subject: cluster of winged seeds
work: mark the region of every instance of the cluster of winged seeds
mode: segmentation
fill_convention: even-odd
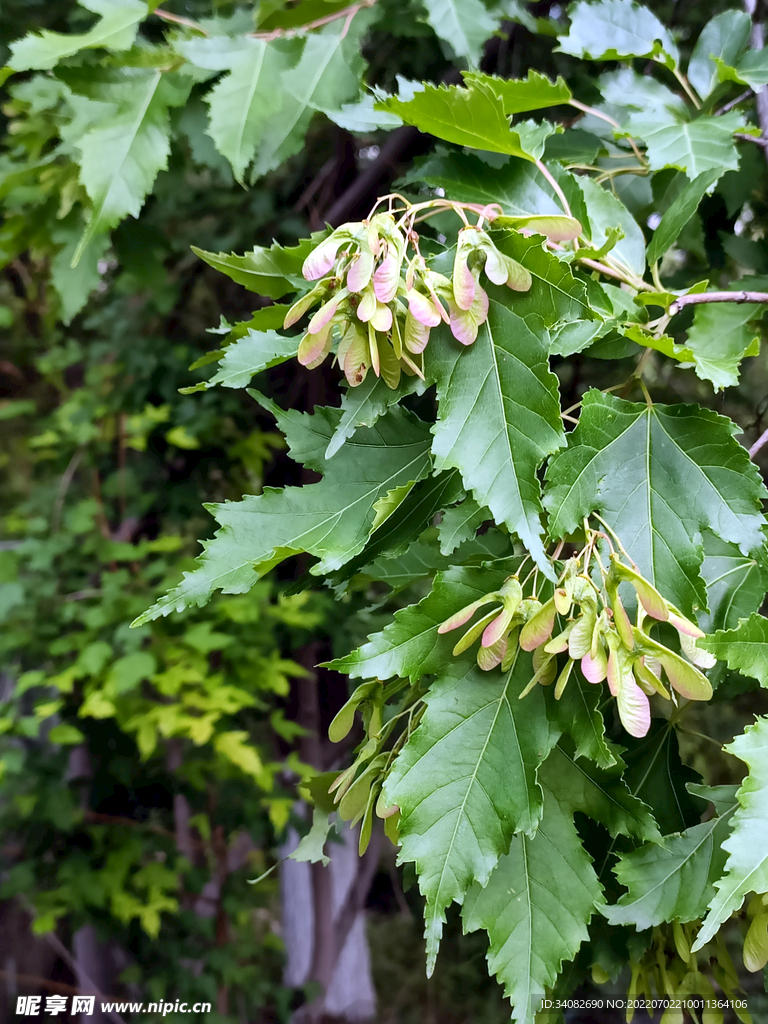
[[[299,345],[298,360],[311,369],[322,364],[337,339],[336,358],[351,387],[361,384],[370,369],[394,390],[402,372],[423,377],[422,357],[432,329],[442,321],[448,325],[454,337],[464,345],[471,345],[488,314],[488,296],[480,283],[481,271],[493,283],[526,292],[531,286],[531,275],[520,263],[500,252],[481,224],[499,214],[499,207],[488,207],[479,211],[477,225],[466,224],[459,232],[451,279],[429,268],[419,249],[419,238],[413,227],[417,213],[423,206],[443,207],[460,205],[428,203],[409,207],[398,220],[389,212],[374,213],[370,218],[338,227],[312,251],[303,264],[303,277],[317,284],[291,307],[285,318],[285,328],[297,323],[308,311],[319,304]]]
[[[448,618],[437,630],[444,634],[467,624],[479,608],[492,604],[494,608],[470,626],[452,650],[458,656],[480,638],[477,660],[480,669],[489,670],[499,665],[506,671],[512,664],[519,649],[533,653],[533,677],[519,696],[523,697],[537,684],[545,686],[555,682],[555,698],[561,697],[577,660],[584,678],[595,685],[607,681],[611,695],[616,698],[620,720],[629,734],[640,738],[648,733],[651,717],[648,697],[656,693],[669,700],[673,699],[663,680],[683,699],[709,700],[713,688],[700,669],[713,667],[715,659],[695,644],[705,634],[673,606],[633,567],[623,563],[614,551],[607,572],[600,563],[601,588],[590,577],[588,557],[583,570],[578,556],[568,560],[552,597],[542,603],[534,596],[526,597],[518,577],[510,576],[499,590],[490,592]],[[650,635],[651,628],[658,622],[668,622],[677,632],[681,654],[677,653]],[[618,591],[622,581],[633,586],[637,599],[637,620],[633,626]],[[564,665],[559,665],[557,655],[568,654]]]

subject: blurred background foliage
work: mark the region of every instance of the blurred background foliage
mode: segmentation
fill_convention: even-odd
[[[207,375],[201,359],[218,348],[216,323],[248,320],[263,302],[199,262],[189,247],[240,252],[275,239],[285,245],[323,225],[362,214],[430,145],[413,130],[354,132],[317,113],[296,152],[252,185],[241,186],[206,132],[205,81],[192,82],[187,102],[171,109],[171,152],[139,216],[94,239],[75,270],[69,264],[82,231],[86,203],[73,150],[79,107],[59,76],[22,71],[4,82],[0,187],[5,216],[0,234],[0,992],[6,1014],[16,991],[65,991],[76,983],[73,938],[90,928],[109,955],[114,996],[212,1002],[211,1024],[282,1022],[311,993],[282,986],[283,943],[275,875],[253,888],[246,883],[271,865],[291,823],[298,825],[296,784],[307,771],[309,731],[319,735],[345,698],[343,681],[324,675],[315,719],[302,714],[301,683],[324,653],[351,649],[377,620],[360,591],[340,616],[331,591],[290,591],[294,566],[242,596],[219,597],[204,608],[129,631],[128,623],[173,584],[212,527],[200,504],[258,492],[264,485],[303,482],[267,417],[240,390],[214,389],[187,396],[178,391]],[[381,995],[381,1024],[502,1022],[509,1014],[485,968],[482,942],[453,923],[434,978],[425,982],[417,894],[402,891],[386,851],[368,897],[372,970]],[[768,273],[765,154],[755,145],[685,229],[686,277]],[[367,84],[394,89],[397,77],[451,82],[465,63],[436,32],[436,5],[416,0],[379,0],[362,42]],[[568,77],[585,103],[597,95],[581,64],[553,51],[565,14],[557,2],[486,1],[486,15],[499,30],[482,49],[481,69],[516,78],[531,68]],[[170,0],[163,9],[183,18],[228,18],[266,30],[305,23],[346,6],[331,0],[248,3]],[[0,39],[5,45],[31,31],[84,32],[94,16],[71,0],[2,0]],[[259,389],[297,408],[336,403],[335,371],[310,374],[291,363],[272,371]],[[767,426],[768,378],[763,354],[720,404],[754,439]],[[726,741],[759,711],[754,693],[739,698],[737,679],[699,711],[702,732]],[[705,20],[731,3],[649,2],[688,48]],[[580,355],[559,366],[566,406],[606,377],[601,360]],[[687,759],[714,783],[733,781],[734,765],[691,734]],[[691,373],[661,371],[656,390],[660,400],[698,400],[708,387]],[[660,202],[641,178],[619,179],[622,197],[642,223]],[[158,46],[169,24],[149,16],[140,33]],[[104,52],[87,51],[96,67]]]

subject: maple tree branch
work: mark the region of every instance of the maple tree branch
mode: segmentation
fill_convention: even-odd
[[[674,315],[686,306],[699,304],[710,303],[730,302],[740,304],[745,303],[768,304],[768,292],[740,291],[714,291],[702,293],[679,296],[670,307],[669,312],[670,316]]]
[[[546,167],[542,160],[536,160],[535,165],[548,182],[559,199],[564,212],[567,216],[571,217],[572,213],[567,198],[556,180]]]
[[[744,8],[752,20],[751,46],[753,50],[763,50],[765,43],[765,38],[763,26],[760,22],[760,13],[758,0],[744,0]],[[764,86],[760,89],[755,91],[757,119],[762,133],[762,140],[768,139],[768,87]],[[768,162],[768,147],[763,146],[765,157]]]
[[[60,982],[29,974],[12,972],[7,970],[0,970],[0,979],[7,982],[12,980],[20,984],[48,989],[53,992],[66,995],[79,995],[83,994],[96,996],[96,993],[89,993],[80,988]]]
[[[353,18],[360,10],[373,7],[377,0],[357,0],[359,1],[345,8],[302,25],[290,28],[276,29],[270,32],[258,33],[250,33],[252,37],[268,41],[288,35],[292,35],[312,30],[341,19],[347,19],[342,34],[342,38],[346,35]]]
[[[206,38],[210,34],[201,25],[194,21],[185,17],[166,11],[161,8],[156,8],[152,13],[157,16],[166,21],[181,25],[203,34]]]
[[[768,429],[766,429],[748,450],[749,456],[752,457],[768,442]]]
[[[268,41],[287,36],[298,34],[318,28],[337,20],[347,19],[342,32],[342,39],[346,35],[353,19],[360,10],[373,7],[377,0],[358,0],[358,2],[340,10],[307,23],[289,28],[281,28],[275,29],[270,32],[261,32],[249,33],[250,37]],[[173,13],[157,7],[153,13],[157,16],[166,21],[186,27],[198,32],[207,37],[210,33],[198,23],[188,18]]]
[[[746,133],[734,132],[734,138],[744,141],[751,142],[765,149],[768,147],[768,137],[750,135]]]
[[[620,271],[606,264],[590,258],[579,256],[577,252],[576,257],[578,262],[595,270],[600,273],[618,280],[630,285],[639,291],[654,291],[652,286],[638,278],[631,278]],[[554,244],[549,247],[555,248]]]
[[[698,110],[702,107],[686,76],[679,71],[679,69],[674,69],[673,74],[680,84],[693,105]]]
[[[620,130],[621,126],[615,119],[591,106],[584,104],[579,101],[572,98],[568,104],[586,114],[590,114],[612,125],[615,129]],[[644,166],[648,163],[643,157],[638,148],[633,138],[627,136],[627,141],[638,161]]]
[[[750,87],[734,99],[725,104],[714,112],[715,116],[719,116],[728,112],[736,106],[753,95],[753,90]]]

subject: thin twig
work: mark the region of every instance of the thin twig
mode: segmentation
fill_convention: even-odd
[[[676,67],[673,71],[674,76],[678,81],[696,109],[701,109],[701,104],[691,87],[686,76],[678,69]]]
[[[74,453],[62,476],[57,493],[52,512],[51,523],[52,533],[58,532],[63,505],[66,495],[75,473],[80,463],[85,452],[85,447],[80,447]]]
[[[590,114],[608,123],[618,130],[621,130],[621,125],[610,116],[577,100],[571,99],[569,105],[587,114]],[[633,138],[626,136],[627,140],[634,154],[640,163],[644,166],[648,163],[643,157],[638,148]]]
[[[567,216],[572,217],[572,213],[567,199],[561,188],[551,173],[541,160],[536,160],[535,165],[549,183],[560,201],[564,211]]]
[[[0,980],[4,980],[9,981],[13,978],[17,983],[43,988],[65,995],[91,995],[96,996],[96,993],[87,992],[80,988],[63,983],[40,977],[21,973],[17,973],[4,970],[0,970]]]
[[[760,19],[761,12],[758,0],[743,0],[745,9],[752,21],[751,44],[752,50],[761,51],[765,45],[765,34]],[[763,139],[768,138],[768,86],[764,86],[755,92],[757,118]],[[763,150],[766,160],[768,160],[768,146],[763,146]]]
[[[118,467],[118,484],[119,496],[120,518],[122,522],[126,517],[127,498],[126,479],[126,454],[125,431],[125,413],[120,413],[117,418]]]
[[[278,38],[300,34],[323,26],[337,20],[346,19],[341,38],[345,38],[353,18],[360,10],[372,7],[377,0],[359,0],[355,4],[307,23],[289,28],[275,29],[270,32],[262,32],[248,33],[251,37],[266,41],[270,41]],[[171,13],[161,8],[156,8],[153,13],[157,16],[166,21],[189,28],[207,37],[209,33],[203,26],[189,18]]]
[[[577,258],[579,262],[605,275],[619,280],[641,291],[652,292],[656,290],[649,284],[639,279],[630,279],[624,274],[603,263],[584,257],[579,257],[577,253]]]
[[[719,116],[728,112],[736,106],[753,95],[753,89],[747,89],[734,99],[725,104],[714,112],[714,116]]]
[[[42,937],[56,952],[72,971],[75,976],[95,997],[104,1000],[105,996],[79,963],[75,959],[55,932],[45,932]],[[24,894],[20,893],[18,898],[26,910],[34,919],[37,915],[34,907]],[[104,1012],[114,1020],[116,1024],[125,1024],[124,1019],[115,1010],[104,1010]]]
[[[761,136],[756,136],[745,133],[738,132],[733,134],[737,140],[750,142],[759,146],[766,150],[768,153],[768,138]]]
[[[752,457],[768,442],[768,429],[766,429],[749,449],[749,456]]]
[[[257,32],[249,34],[254,38],[270,41],[282,37],[295,35],[316,29],[340,19],[347,19],[340,38],[345,38],[352,20],[359,11],[374,6],[377,0],[359,0],[355,4],[302,25],[283,29],[275,29],[270,32],[261,33]]]
[[[744,291],[715,291],[702,293],[679,296],[669,308],[669,315],[673,316],[686,306],[700,304],[730,302],[738,304],[748,303],[761,304],[768,304],[768,292]]]
[[[156,8],[153,13],[157,16],[166,21],[181,25],[189,28],[202,34],[207,37],[209,34],[203,27],[196,22],[185,17],[171,13],[160,8]]]
[[[161,826],[151,822],[137,820],[125,817],[106,814],[89,810],[84,815],[86,821],[96,824],[100,824],[120,826],[135,828],[145,829],[169,839],[175,839],[175,833]]]
[[[645,366],[651,357],[654,351],[651,347],[646,347],[640,357],[633,373],[630,378],[630,382],[635,378],[641,377]]]
[[[90,588],[64,595],[63,600],[68,601],[76,601],[88,599],[102,595],[102,590],[95,588]]]

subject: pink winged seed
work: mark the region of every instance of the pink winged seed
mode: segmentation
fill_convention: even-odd
[[[594,658],[589,653],[581,659],[581,671],[587,681],[591,683],[596,684],[603,682],[606,678],[607,668],[607,661],[604,653]]]
[[[456,612],[442,623],[438,628],[438,633],[443,634],[451,631],[467,623],[472,617],[477,609],[492,600],[496,600],[496,594],[490,594],[480,598]]]
[[[424,325],[431,328],[436,326],[440,323],[441,317],[433,302],[421,293],[413,289],[408,292],[408,301],[410,311],[414,318]]]
[[[481,640],[481,645],[486,648],[490,648],[502,638],[510,623],[512,616],[507,609],[502,609],[499,615],[486,627]]]
[[[325,329],[313,334],[307,332],[303,337],[299,345],[297,357],[300,364],[309,367],[316,367],[325,357],[330,349],[331,341],[331,333],[329,324]]]
[[[373,254],[368,252],[361,252],[352,262],[348,271],[346,281],[349,291],[356,293],[361,292],[370,282],[373,270],[374,260]]]
[[[617,697],[619,716],[623,726],[630,735],[636,738],[642,738],[649,732],[651,720],[649,699],[636,683],[633,675],[630,671],[622,676]]]
[[[373,315],[370,320],[372,326],[376,331],[386,332],[391,328],[393,320],[392,312],[390,307],[379,302]]]
[[[324,303],[311,319],[308,326],[308,332],[311,334],[317,334],[327,326],[336,312],[338,305],[338,298],[333,298]]]
[[[379,302],[388,303],[394,299],[397,292],[400,270],[400,265],[394,253],[388,253],[373,275],[373,283],[375,295]]]
[[[326,243],[321,244],[306,257],[302,267],[302,273],[305,279],[310,281],[317,280],[325,275],[334,265],[337,252],[343,242],[329,239]]]
[[[475,279],[468,266],[465,258],[458,253],[454,263],[453,286],[453,291],[456,304],[461,310],[469,310],[475,297],[476,285]]]
[[[519,641],[521,648],[526,651],[533,651],[549,639],[553,630],[556,611],[554,601],[550,600],[543,605],[522,628]]]
[[[424,350],[429,340],[430,334],[430,328],[417,320],[409,309],[405,321],[403,340],[406,348],[411,353],[418,354]]]

